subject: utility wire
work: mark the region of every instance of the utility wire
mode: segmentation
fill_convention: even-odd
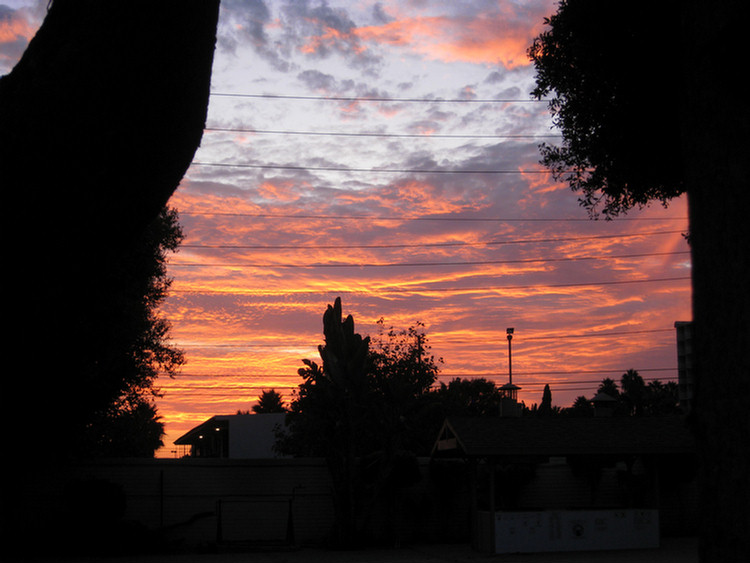
[[[376,221],[423,221],[456,222],[482,222],[505,223],[516,222],[527,223],[564,222],[580,222],[591,223],[591,218],[488,218],[466,217],[439,217],[405,216],[351,215],[288,214],[272,213],[220,212],[179,211],[179,216],[207,216],[253,218],[263,218],[291,220],[352,220],[361,221],[365,220]],[[668,222],[681,221],[687,222],[687,218],[673,217],[620,217],[610,222],[666,221]]]
[[[261,377],[271,379],[296,379],[300,377],[297,373],[270,374],[266,373],[212,373],[208,374],[190,373],[181,373],[176,377],[199,378],[216,378],[227,379],[240,378],[249,380]],[[602,370],[580,370],[558,371],[537,371],[514,374],[520,377],[537,376],[546,376],[595,375],[621,374],[627,371],[623,369],[606,369]],[[460,372],[454,373],[439,374],[437,379],[458,379],[507,377],[508,373],[492,372]],[[664,367],[662,368],[648,368],[635,370],[639,373],[672,372],[678,371],[678,367]],[[584,379],[586,380],[568,380],[555,382],[555,385],[599,383],[599,380]],[[662,377],[643,378],[644,381],[666,379]],[[532,381],[526,385],[535,385]],[[266,388],[270,385],[266,383]]]
[[[238,128],[208,127],[203,130],[206,132],[220,132],[266,134],[305,136],[331,136],[354,137],[399,138],[418,138],[431,139],[435,138],[448,139],[525,139],[548,138],[561,138],[560,134],[524,134],[508,135],[488,134],[484,135],[474,134],[411,134],[358,132],[328,132],[306,131],[278,130],[267,130],[247,128]]]
[[[264,390],[271,389],[278,390],[282,389],[293,390],[297,389],[300,385],[284,384],[286,385],[246,383],[241,383],[234,385],[207,385],[203,384],[193,385],[179,385],[162,386],[160,390],[187,392],[199,392],[211,391],[222,394],[232,390],[236,391],[251,390]],[[601,380],[583,380],[581,381],[556,381],[549,387],[559,392],[587,391],[601,384]],[[526,382],[522,389],[540,389],[549,384],[544,382]],[[669,382],[677,382],[677,377],[642,378],[644,382],[662,381]],[[493,374],[489,376],[482,376],[482,378],[490,380],[507,377],[507,374]],[[432,386],[432,390],[438,390],[442,381],[438,381]],[[468,375],[460,379],[469,380],[474,379],[474,376]]]
[[[369,102],[417,103],[424,103],[428,104],[441,103],[547,103],[549,100],[529,99],[476,99],[454,98],[450,99],[436,98],[406,98],[384,97],[371,97],[321,96],[299,95],[261,94],[217,92],[211,92],[210,97],[226,97],[243,98],[289,100],[326,101]]]
[[[635,237],[655,236],[659,235],[683,233],[683,230],[670,230],[666,231],[656,231],[636,233],[628,233],[613,235],[600,235],[572,237],[502,240],[470,242],[460,242],[396,244],[376,244],[318,245],[306,245],[302,244],[292,245],[254,245],[232,244],[181,244],[179,248],[202,249],[236,249],[269,250],[281,250],[292,249],[296,250],[319,249],[389,249],[412,248],[434,248],[490,246],[535,243],[552,243]]]
[[[427,169],[387,168],[353,168],[333,166],[310,166],[266,164],[232,163],[206,162],[193,162],[190,166],[232,168],[249,169],[269,169],[303,171],[350,172],[395,173],[454,174],[551,174],[550,169],[479,169],[475,170]]]
[[[618,369],[565,370],[557,371],[533,371],[513,373],[519,377],[534,376],[564,376],[590,374],[598,374],[602,375],[611,374],[622,374],[628,370],[620,368]],[[478,372],[464,374],[460,373],[454,374],[439,374],[438,378],[477,377],[506,377],[508,373],[492,372],[479,373]],[[657,368],[646,368],[635,370],[640,373],[653,372],[673,372],[678,371],[678,367],[661,367]],[[570,381],[566,380],[565,382],[555,382],[560,384],[569,383],[579,384],[592,382],[594,380]]]
[[[175,344],[180,348],[233,348],[237,349],[244,348],[291,348],[308,347],[317,349],[317,343],[313,344],[306,342],[298,342],[296,343],[241,343],[235,344],[219,343]],[[580,339],[655,333],[673,333],[674,329],[667,328],[663,329],[649,329],[595,333],[533,337],[524,337],[520,342],[550,340],[554,341],[564,338],[571,338]],[[476,343],[476,340],[443,340],[438,338],[429,342],[434,346]],[[495,334],[482,334],[482,340],[500,339],[505,341],[505,332]]]
[[[594,338],[616,336],[655,333],[673,333],[675,329],[651,329],[649,330],[622,331],[582,334],[560,335],[541,337],[535,337],[523,338],[521,342],[532,341],[537,341],[567,339],[577,339]]]
[[[589,261],[627,259],[647,257],[683,255],[691,253],[687,251],[674,251],[666,252],[602,256],[590,256],[530,259],[485,260],[454,262],[415,262],[393,263],[325,263],[312,264],[264,263],[205,263],[187,262],[183,263],[175,262],[169,265],[175,267],[218,267],[241,268],[285,268],[308,269],[337,268],[375,268],[398,267],[432,267],[455,266],[497,265],[508,264],[552,263],[572,261]]]
[[[556,289],[580,287],[604,287],[609,286],[682,281],[691,280],[690,276],[682,276],[680,277],[655,278],[590,282],[551,284],[538,284],[499,286],[431,288],[395,287],[366,290],[335,288],[328,289],[328,293],[339,294],[388,294],[399,293],[404,294],[427,293],[447,293],[490,292],[516,290]],[[275,290],[226,290],[204,289],[170,289],[172,293],[213,295],[214,294],[222,294],[240,296],[265,295],[320,294],[320,290],[279,289]]]
[[[523,337],[520,339],[516,336],[517,343],[522,345],[526,342],[541,341],[557,341],[561,339],[582,339],[642,334],[657,333],[673,333],[675,329],[645,329],[643,330],[619,331],[595,333],[573,334],[568,335],[564,334],[551,336]],[[437,345],[474,344],[479,345],[480,343],[476,340],[450,339],[443,340],[439,339],[432,342]],[[485,339],[492,339],[505,340],[505,333],[498,333],[495,335],[480,335]]]

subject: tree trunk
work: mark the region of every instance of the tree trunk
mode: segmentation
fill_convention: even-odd
[[[14,426],[23,420],[23,431],[13,431],[11,455],[51,458],[66,455],[74,432],[86,425],[105,394],[96,390],[102,368],[88,352],[107,322],[100,295],[107,270],[113,268],[165,205],[182,178],[199,146],[206,119],[220,0],[54,0],[39,31],[12,72],[0,79],[0,170],[6,209],[15,220],[6,238],[11,243],[6,254],[6,295],[10,296],[4,319],[12,330],[8,346],[22,367],[10,377],[5,390]]]
[[[750,186],[748,182],[748,104],[738,96],[737,72],[745,61],[743,42],[746,9],[740,1],[712,3],[694,2],[687,4],[685,66],[687,81],[684,90],[684,138],[690,214],[690,239],[692,254],[694,349],[696,384],[692,421],[701,453],[702,509],[700,552],[701,562],[746,562],[750,549],[750,334]]]

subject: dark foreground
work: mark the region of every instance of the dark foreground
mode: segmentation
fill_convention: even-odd
[[[435,545],[413,546],[396,549],[375,549],[356,551],[334,551],[303,548],[292,550],[224,550],[211,553],[194,553],[113,557],[98,557],[26,559],[22,556],[11,561],[33,561],[39,563],[63,562],[72,563],[173,563],[368,563],[550,563],[632,563],[698,563],[697,540],[693,538],[666,538],[659,549],[531,554],[510,554],[488,555],[475,552],[465,545]]]

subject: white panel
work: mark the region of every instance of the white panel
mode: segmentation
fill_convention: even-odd
[[[659,526],[658,511],[654,510],[624,509],[620,510],[575,511],[504,512],[496,514],[496,534],[495,543],[496,553],[510,553],[631,549],[654,548],[659,546]]]

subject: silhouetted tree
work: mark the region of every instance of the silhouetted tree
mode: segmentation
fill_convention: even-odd
[[[657,379],[649,382],[644,391],[644,413],[654,415],[680,413],[679,402],[679,394],[678,385],[674,382],[669,382],[663,383]]]
[[[25,363],[17,376],[7,378],[3,389],[5,426],[23,420],[24,431],[8,434],[3,445],[14,457],[9,495],[1,500],[14,517],[5,519],[4,534],[29,551],[49,547],[58,555],[58,543],[38,540],[53,534],[43,521],[58,523],[58,518],[36,518],[43,510],[15,510],[28,504],[28,492],[51,478],[56,483],[60,466],[91,445],[91,431],[132,390],[149,380],[148,371],[135,364],[172,363],[169,351],[133,340],[132,335],[163,337],[167,324],[157,321],[147,330],[132,330],[143,310],[114,310],[114,302],[126,308],[141,298],[142,279],[131,289],[113,277],[120,273],[129,278],[135,275],[122,268],[138,251],[145,233],[167,203],[193,159],[205,127],[220,0],[159,1],[141,0],[99,2],[59,0],[48,3],[46,18],[12,72],[0,78],[0,174],[5,206],[16,220],[6,222],[13,240],[6,253],[5,293],[4,320],[11,327],[5,347]],[[129,346],[136,347],[129,358],[120,353]],[[139,38],[133,41],[132,30],[138,29]],[[129,385],[116,381],[127,376]]]
[[[282,413],[286,412],[286,408],[284,406],[282,396],[274,389],[266,391],[264,390],[259,397],[256,405],[252,406],[252,411],[257,414],[270,413]]]
[[[610,396],[611,398],[619,401],[620,397],[620,392],[617,383],[613,379],[609,378],[604,378],[597,389],[597,393],[603,393]]]
[[[549,416],[553,414],[552,399],[551,391],[549,385],[546,383],[543,392],[542,398],[537,414],[539,416]]]
[[[430,347],[424,329],[424,324],[419,322],[407,329],[398,330],[391,326],[386,332],[383,319],[378,320],[379,333],[371,342],[370,352],[373,374],[382,387],[391,387],[398,386],[398,390],[393,390],[397,395],[411,398],[419,396],[428,390],[436,380],[438,371],[438,364],[442,363],[442,359],[430,355]]]
[[[159,420],[153,400],[160,395],[154,383],[159,375],[173,377],[184,362],[183,353],[169,344],[170,322],[158,311],[173,281],[167,275],[166,263],[168,254],[176,251],[183,237],[176,211],[165,207],[130,251],[108,269],[100,284],[92,288],[89,296],[99,313],[98,325],[90,330],[85,354],[90,360],[87,367],[81,366],[88,386],[79,390],[91,410],[81,436],[69,436],[71,452],[86,456],[152,456],[161,444],[163,425]]]
[[[370,368],[378,399],[381,419],[379,423],[388,437],[391,451],[413,452],[422,455],[428,455],[439,428],[425,423],[430,410],[428,394],[437,377],[442,359],[433,356],[424,328],[424,324],[419,322],[407,329],[399,330],[392,327],[385,329],[384,320],[380,319],[378,323],[378,334],[371,339],[370,354]]]
[[[560,414],[562,410],[560,407],[552,405],[552,397],[550,388],[548,384],[545,385],[540,403],[534,403],[529,407],[523,402],[521,402],[521,416],[543,417],[547,417]]]
[[[23,438],[9,437],[15,455],[33,467],[52,457],[62,461],[78,449],[88,426],[99,420],[120,394],[119,385],[109,379],[110,365],[97,363],[110,352],[99,353],[97,346],[110,346],[109,336],[119,338],[119,327],[110,325],[110,319],[128,317],[127,310],[115,315],[110,307],[112,301],[128,305],[125,285],[112,277],[120,273],[133,277],[119,265],[129,263],[148,230],[177,187],[194,156],[205,127],[219,8],[219,0],[102,2],[59,1],[51,2],[43,23],[10,73],[0,78],[0,167],[6,208],[33,218],[12,227],[14,242],[5,259],[12,274],[4,278],[4,288],[14,298],[6,304],[4,320],[11,326],[9,346],[21,358],[38,358],[40,338],[44,340],[44,354],[4,389],[9,397],[20,397],[34,387],[34,402],[39,412],[54,414],[55,433],[48,433],[50,422],[46,416],[28,419],[25,401],[8,408],[9,420],[27,419]],[[128,35],[136,26],[148,40],[134,41]],[[27,436],[46,436],[43,449]]]
[[[549,104],[555,126],[559,128],[563,136],[563,146],[541,145],[543,163],[581,195],[581,203],[594,214],[601,207],[606,216],[614,216],[636,206],[642,206],[655,199],[665,203],[685,190],[680,145],[674,141],[680,123],[680,115],[673,104],[659,103],[642,95],[642,84],[649,84],[651,91],[666,96],[680,83],[679,67],[668,64],[651,65],[642,64],[652,56],[656,45],[672,42],[680,29],[667,23],[677,16],[677,0],[661,2],[657,5],[636,0],[635,4],[592,0],[561,0],[557,13],[544,20],[548,27],[534,41],[528,52],[536,67],[536,87],[531,94],[538,99],[551,97]]]
[[[556,14],[545,20],[548,27],[528,50],[537,70],[537,87],[532,94],[538,98],[548,97],[553,120],[563,134],[562,147],[542,146],[542,162],[551,167],[556,178],[563,180],[581,194],[580,203],[594,215],[600,210],[609,218],[656,200],[665,203],[681,193],[687,193],[689,206],[694,340],[693,358],[696,381],[691,421],[701,452],[703,492],[701,556],[707,561],[743,561],[750,549],[750,481],[741,477],[750,473],[750,410],[745,407],[750,388],[745,350],[750,339],[750,250],[750,222],[746,220],[750,202],[746,161],[750,114],[747,104],[735,104],[733,70],[744,65],[744,25],[747,7],[741,0],[644,2],[636,1],[561,0]],[[669,45],[669,57],[657,56]],[[648,85],[649,96],[643,96],[643,86]]]
[[[441,420],[450,416],[497,416],[499,412],[501,395],[495,383],[485,378],[473,378],[469,379],[455,378],[446,384],[442,383],[435,389],[430,392],[430,401],[440,406]]]
[[[153,457],[155,452],[163,445],[164,425],[157,411],[155,403],[146,396],[136,394],[119,400],[105,411],[97,414],[97,416],[87,428],[84,437],[84,449],[79,450],[79,455],[102,458],[131,457],[144,458]]]
[[[588,399],[584,396],[578,396],[574,401],[571,407],[564,410],[565,414],[569,416],[580,417],[586,417],[593,416],[594,410],[590,399]]]
[[[420,400],[437,376],[437,360],[431,356],[424,332],[419,324],[404,331],[385,330],[380,322],[381,332],[374,342],[354,332],[354,321],[351,315],[342,321],[341,302],[338,297],[333,306],[329,306],[324,316],[325,345],[319,347],[322,365],[308,359],[302,361],[306,365],[297,372],[305,380],[299,385],[288,411],[286,427],[277,434],[276,450],[293,456],[325,456],[334,482],[339,543],[346,545],[361,542],[368,529],[370,513],[376,501],[386,497],[395,489],[418,478],[414,449],[422,446],[424,428],[418,423],[425,403]],[[429,439],[435,440],[436,429]]]
[[[286,427],[279,436],[276,448],[283,453],[301,456],[324,456],[334,484],[334,503],[337,527],[336,542],[346,545],[360,541],[357,513],[358,488],[362,481],[357,459],[366,452],[365,448],[372,445],[365,436],[373,430],[368,422],[372,414],[373,391],[368,379],[369,338],[363,338],[354,331],[354,321],[351,315],[342,320],[341,299],[337,298],[333,306],[328,306],[323,318],[324,345],[318,347],[322,362],[322,366],[310,360],[302,360],[306,367],[298,371],[303,379],[290,405]]]
[[[622,375],[620,384],[622,389],[621,400],[624,405],[626,413],[632,415],[643,415],[646,390],[646,386],[643,379],[636,370],[631,369]]]

